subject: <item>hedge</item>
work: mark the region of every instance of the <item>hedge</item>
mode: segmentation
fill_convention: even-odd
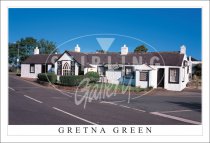
[[[85,78],[84,75],[72,75],[68,76],[61,76],[60,79],[60,83],[61,85],[70,86],[78,86],[83,79]]]
[[[89,72],[85,74],[85,77],[90,79],[90,83],[95,83],[100,80],[98,79],[100,78],[98,73],[96,72]]]
[[[57,76],[53,73],[39,73],[38,75],[38,79],[41,81],[49,82],[54,83],[56,82]]]

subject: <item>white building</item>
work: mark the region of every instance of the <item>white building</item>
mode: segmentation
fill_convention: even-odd
[[[125,84],[132,85],[138,87],[144,88],[151,87],[156,88],[160,87],[168,90],[179,91],[183,90],[190,79],[189,76],[192,72],[191,68],[192,68],[190,61],[187,59],[186,50],[186,46],[181,46],[179,52],[159,52],[137,53],[128,53],[128,48],[125,44],[121,49],[121,53],[84,53],[80,52],[80,48],[78,45],[75,47],[75,51],[66,51],[60,55],[45,55],[37,54],[37,47],[35,50],[34,55],[25,60],[21,65],[21,77],[36,78],[38,73],[53,71],[57,76],[57,80],[59,80],[59,77],[65,75],[79,75],[84,74],[90,71],[98,72],[101,77],[100,81],[105,82],[117,84]],[[54,58],[55,64],[53,61]]]

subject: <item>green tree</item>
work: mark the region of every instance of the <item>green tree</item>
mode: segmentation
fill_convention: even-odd
[[[9,64],[16,64],[17,55],[18,51],[16,46],[17,45],[13,43],[9,43]]]
[[[9,43],[9,63],[11,64],[15,64],[17,63],[18,53],[18,48],[19,50],[19,56],[20,62],[25,60],[28,56],[33,55],[34,49],[37,45],[40,49],[40,54],[50,54],[52,52],[58,52],[58,50],[56,50],[56,44],[54,42],[50,41],[44,39],[38,40],[32,37],[25,37],[27,38],[22,38],[14,43]]]
[[[141,46],[137,46],[134,51],[136,53],[144,53],[148,51],[148,49],[143,45],[139,45]]]
[[[40,49],[40,53],[43,54],[49,54],[53,53],[58,52],[58,49],[56,49],[56,43],[54,42],[43,39],[42,39],[38,41],[38,46]]]
[[[195,69],[195,75],[200,76],[201,76],[202,72],[202,64],[198,64],[194,67]]]
[[[105,51],[103,50],[96,50],[96,52],[101,53],[105,53]]]

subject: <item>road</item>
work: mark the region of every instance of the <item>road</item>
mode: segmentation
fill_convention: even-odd
[[[84,102],[79,105],[75,104],[75,92],[61,92],[55,89],[46,87],[29,81],[24,80],[14,75],[9,75],[9,124],[12,125],[89,125],[93,124],[106,125],[194,125],[201,124],[201,93],[199,92],[186,91],[180,92],[168,92],[170,91],[155,92],[155,95],[148,95],[142,96],[132,95],[129,103],[127,102],[128,96],[126,95],[119,95],[109,98],[101,100],[94,100],[86,105],[84,110]],[[80,93],[79,99],[85,96],[81,93]],[[173,94],[175,95],[168,95]]]

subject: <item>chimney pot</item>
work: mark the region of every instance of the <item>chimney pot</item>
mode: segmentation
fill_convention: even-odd
[[[80,52],[80,48],[78,44],[77,44],[75,48],[75,52]]]
[[[186,49],[185,45],[182,45],[180,48],[180,54],[186,54]]]
[[[39,48],[37,46],[34,50],[34,55],[40,54],[39,53]]]
[[[122,48],[121,46],[121,55],[127,55],[128,53],[128,47],[124,44]]]

